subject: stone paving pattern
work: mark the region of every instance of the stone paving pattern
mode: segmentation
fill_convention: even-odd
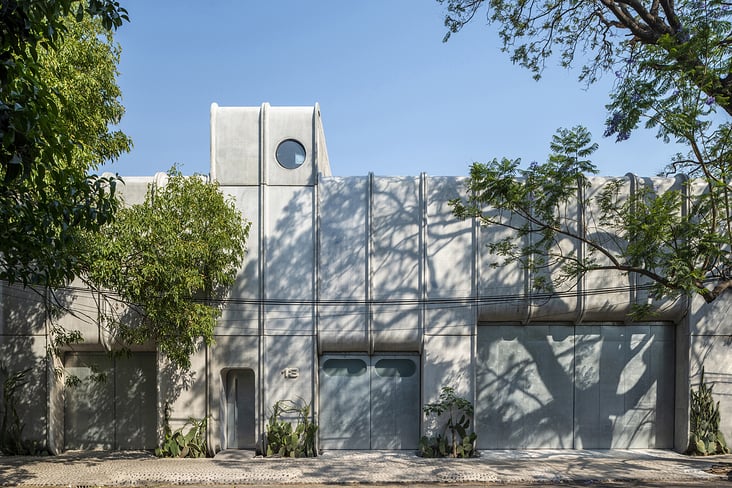
[[[248,451],[225,451],[210,459],[160,459],[147,452],[69,452],[53,457],[0,457],[0,486],[62,486],[79,488],[98,486],[134,486],[157,484],[199,484],[222,485],[261,484],[450,483],[545,483],[640,480],[656,482],[711,481],[727,479],[727,473],[732,467],[732,456],[693,458],[663,450],[540,450],[483,451],[477,459],[425,459],[405,451],[330,451],[317,458],[301,459],[256,458]]]

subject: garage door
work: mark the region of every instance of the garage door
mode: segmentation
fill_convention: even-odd
[[[65,421],[65,449],[154,449],[157,443],[156,353],[135,353],[128,357],[112,357],[106,353],[68,353],[65,357],[65,366],[68,374],[78,379],[77,385],[66,387],[64,401]]]
[[[673,448],[674,362],[674,327],[665,325],[623,326],[572,326],[550,325],[506,326],[485,325],[478,328],[478,337],[476,427],[478,435],[478,447],[485,449],[522,448]]]
[[[320,446],[325,449],[416,449],[419,439],[420,407],[419,357],[413,356],[328,355],[321,358],[319,379],[320,383]]]

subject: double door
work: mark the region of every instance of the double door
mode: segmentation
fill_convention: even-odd
[[[419,356],[401,355],[370,356],[366,355],[327,355],[320,358],[319,384],[320,426],[320,446],[324,449],[349,449],[358,450],[381,449],[417,449],[420,429],[420,389]]]
[[[65,386],[64,403],[64,446],[66,450],[91,449],[137,450],[157,448],[157,358],[155,352],[136,352],[128,356],[114,356],[104,352],[70,352],[65,355],[64,365],[67,375],[73,375],[75,381]]]

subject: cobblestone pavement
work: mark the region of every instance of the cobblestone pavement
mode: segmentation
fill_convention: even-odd
[[[256,458],[250,451],[225,451],[210,459],[159,459],[147,452],[69,452],[53,457],[0,457],[0,486],[63,486],[70,487],[167,485],[316,484],[358,484],[450,483],[471,484],[499,483],[504,484],[561,483],[627,481],[665,482],[669,485],[686,481],[717,481],[730,479],[728,473],[732,468],[732,456],[693,458],[663,450],[540,450],[522,451],[483,451],[480,457],[472,459],[426,459],[418,457],[412,452],[394,451],[330,451],[317,458],[301,459]]]

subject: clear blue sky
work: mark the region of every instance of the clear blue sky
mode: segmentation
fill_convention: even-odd
[[[556,63],[548,66],[541,81],[535,82],[528,71],[512,65],[507,54],[502,52],[494,26],[488,26],[483,15],[444,44],[443,7],[433,0],[379,0],[357,1],[333,0],[214,0],[210,1],[122,0],[132,20],[119,30],[116,38],[123,48],[119,82],[127,112],[120,127],[134,140],[134,149],[117,162],[102,168],[126,175],[151,175],[179,162],[185,174],[209,172],[209,112],[212,101],[224,106],[295,105],[320,104],[332,170],[335,175],[418,175],[421,171],[433,175],[465,175],[471,162],[501,157],[521,158],[525,164],[546,159],[549,142],[557,127],[588,126],[600,148],[593,159],[603,175],[656,174],[676,150],[657,141],[651,131],[638,132],[622,144],[602,137],[610,75],[588,90],[576,80],[578,72],[562,70]]]

